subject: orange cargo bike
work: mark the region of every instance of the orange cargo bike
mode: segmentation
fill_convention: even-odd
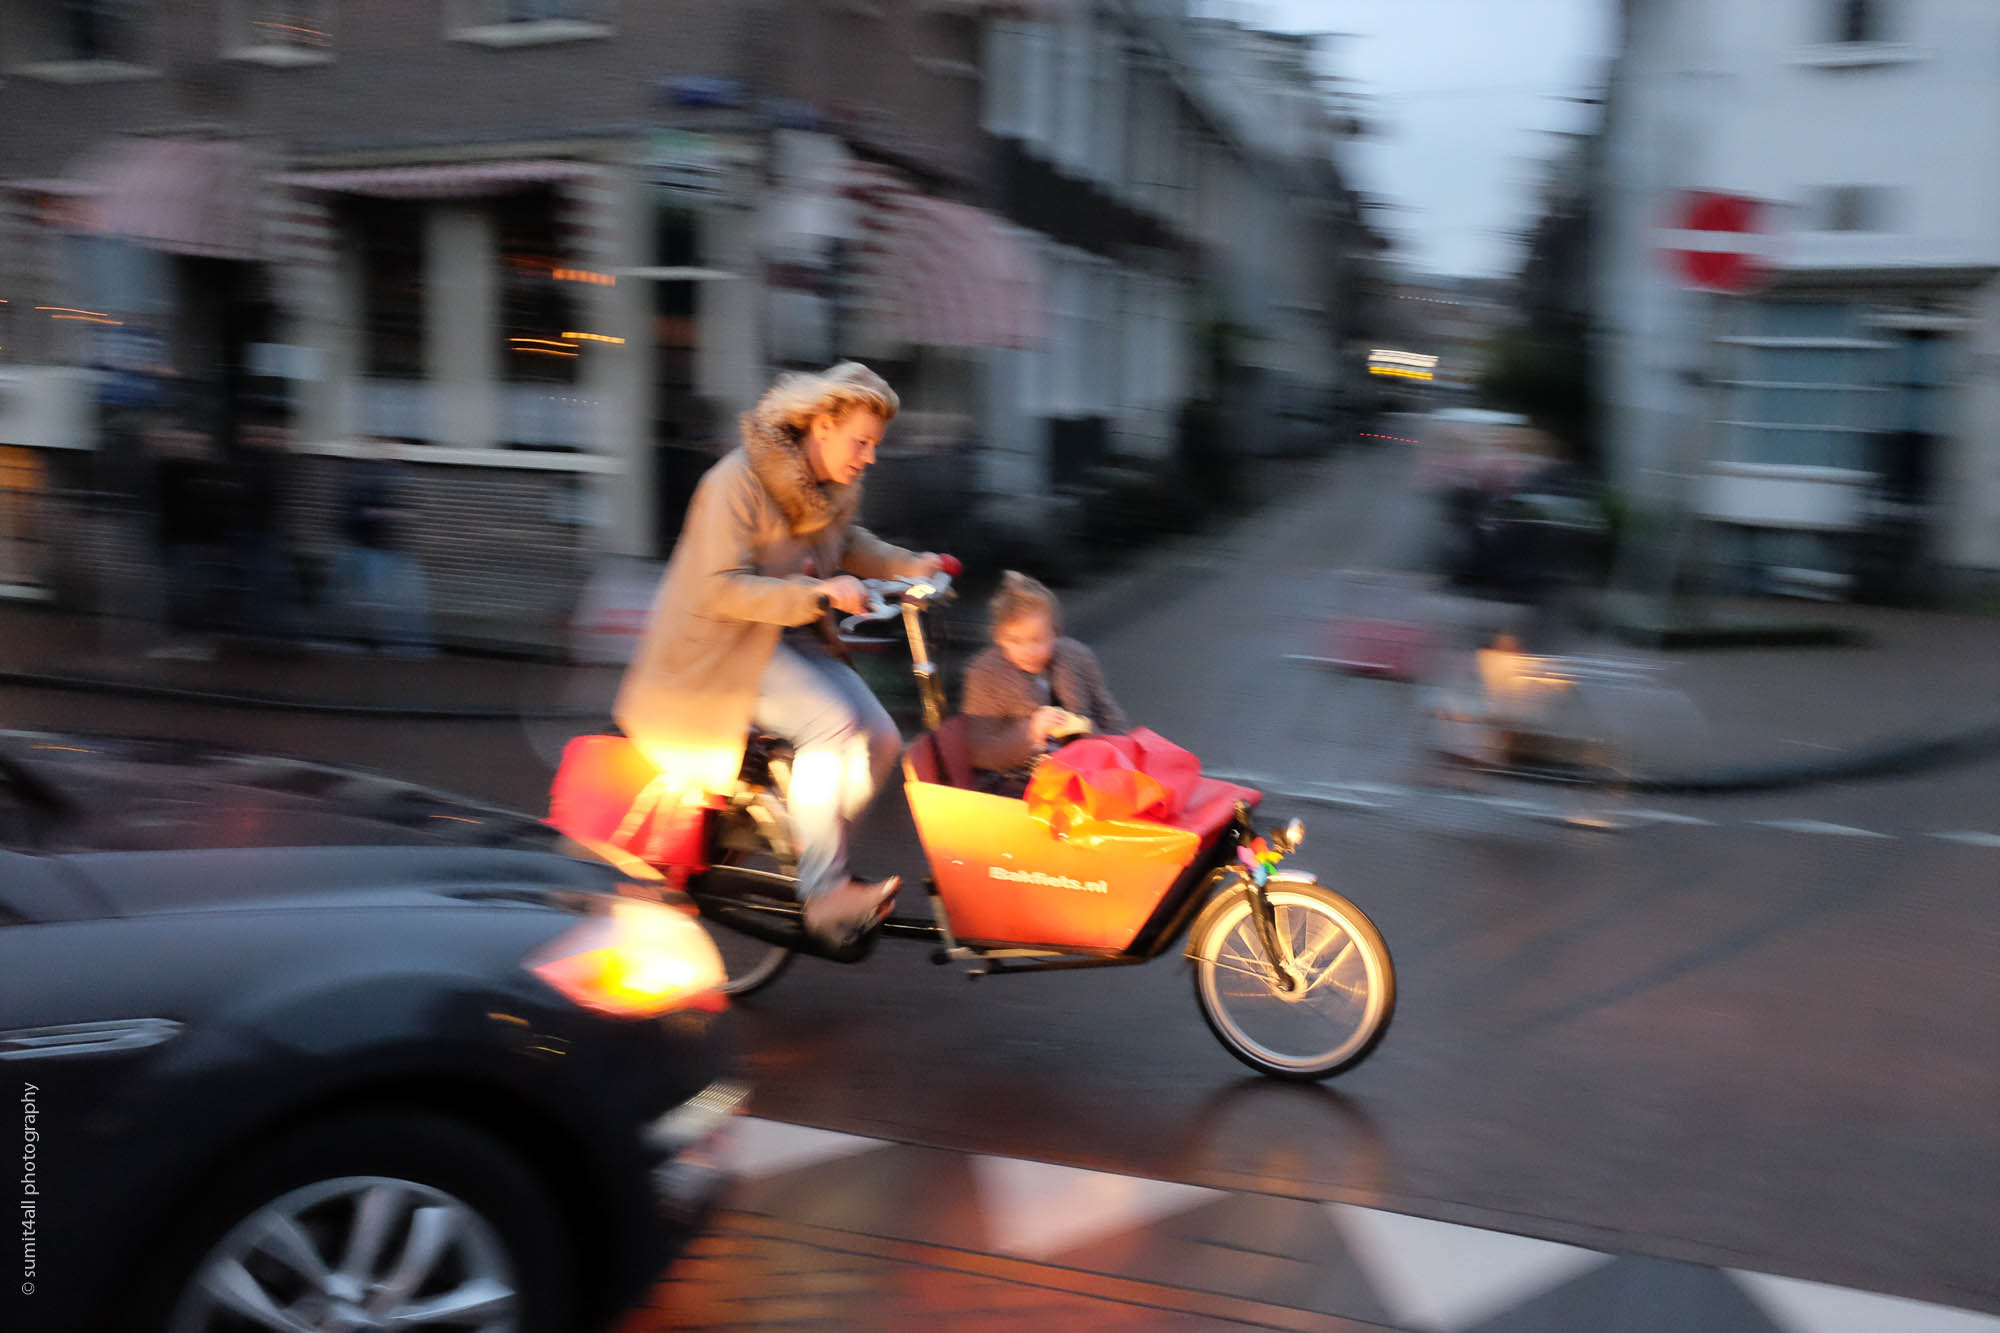
[[[1029,802],[976,789],[961,719],[945,717],[943,688],[927,648],[924,614],[950,596],[950,577],[924,581],[872,581],[875,609],[843,622],[843,638],[862,644],[870,627],[901,619],[923,708],[926,729],[906,749],[903,764],[908,802],[929,864],[927,916],[891,914],[842,948],[827,947],[803,930],[785,802],[791,752],[773,736],[753,736],[735,793],[702,806],[648,806],[654,774],[622,737],[583,737],[571,743],[553,793],[551,821],[576,837],[619,846],[683,890],[712,925],[730,973],[729,993],[744,996],[774,982],[798,953],[860,963],[883,937],[932,942],[934,962],[960,965],[973,977],[1136,965],[1161,957],[1185,941],[1198,1006],[1211,1031],[1234,1056],[1266,1075],[1318,1080],[1352,1067],[1373,1050],[1387,1029],[1396,999],[1393,962],[1378,929],[1356,905],[1283,862],[1304,840],[1300,820],[1260,835],[1251,822],[1259,791],[1192,775],[1154,818],[1104,817],[1086,811],[1057,821]]]

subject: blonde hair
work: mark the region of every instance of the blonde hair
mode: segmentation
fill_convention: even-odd
[[[1005,624],[1031,614],[1047,614],[1054,630],[1061,631],[1061,611],[1055,594],[1041,582],[1019,571],[1008,570],[1003,573],[998,587],[988,604],[991,629],[996,632]]]
[[[825,413],[838,420],[855,407],[867,408],[888,423],[900,410],[900,398],[882,377],[859,362],[845,361],[819,372],[787,372],[780,374],[746,418],[783,426],[803,433],[815,417]]]

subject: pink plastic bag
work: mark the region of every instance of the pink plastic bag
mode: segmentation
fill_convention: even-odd
[[[1039,764],[1023,796],[1033,813],[1046,820],[1059,837],[1075,824],[1085,820],[1147,819],[1170,822],[1180,814],[1200,779],[1200,762],[1194,755],[1148,729],[1138,728],[1124,735],[1084,738],[1066,745]]]

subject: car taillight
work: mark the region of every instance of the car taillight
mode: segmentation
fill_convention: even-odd
[[[611,903],[606,914],[589,918],[539,950],[525,964],[532,972],[575,1003],[610,1014],[629,1017],[648,1017],[688,1008],[720,1011],[727,1005],[722,989],[727,979],[724,963],[706,931],[693,917],[669,907],[637,899],[621,899]]]

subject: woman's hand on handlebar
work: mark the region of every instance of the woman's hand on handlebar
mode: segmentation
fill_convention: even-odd
[[[945,557],[935,552],[924,552],[897,563],[892,571],[892,577],[909,580],[927,580],[935,578],[945,566]]]
[[[871,609],[871,598],[866,586],[857,578],[846,574],[820,581],[819,590],[834,609],[850,615],[864,614]]]

